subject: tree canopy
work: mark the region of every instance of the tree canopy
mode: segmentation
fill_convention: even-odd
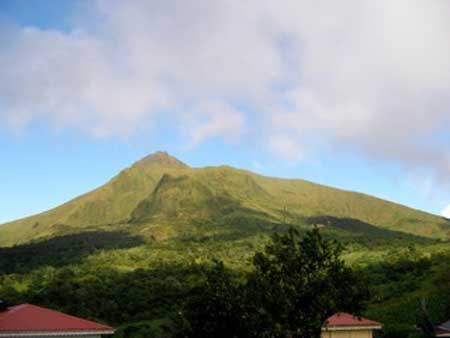
[[[362,282],[354,272],[344,264],[340,257],[343,248],[336,242],[324,239],[316,228],[302,236],[294,229],[290,229],[285,235],[275,234],[263,252],[256,253],[253,259],[253,272],[240,279],[227,270],[221,262],[215,262],[214,266],[206,272],[206,280],[187,304],[184,313],[187,325],[181,336],[190,337],[234,337],[238,338],[255,337],[271,338],[280,337],[305,338],[320,337],[321,327],[328,316],[339,311],[347,311],[358,314],[364,309],[364,302],[368,297],[368,293]]]

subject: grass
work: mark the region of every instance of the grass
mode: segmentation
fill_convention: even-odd
[[[145,158],[124,170],[104,185],[56,208],[43,213],[0,226],[0,246],[8,246],[36,239],[62,235],[69,233],[80,233],[93,228],[99,228],[120,224],[140,225],[144,222],[150,225],[169,224],[183,225],[194,232],[197,225],[206,223],[213,224],[241,226],[241,222],[248,223],[278,223],[297,224],[309,219],[324,217],[339,219],[357,220],[374,227],[407,233],[425,237],[447,239],[449,234],[450,224],[449,220],[363,194],[336,189],[301,180],[291,180],[266,177],[247,171],[226,166],[199,168],[191,168],[165,153],[156,153]],[[171,232],[170,237],[179,235]]]

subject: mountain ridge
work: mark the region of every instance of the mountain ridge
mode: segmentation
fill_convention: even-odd
[[[132,231],[151,233],[158,229],[174,234],[189,231],[202,231],[203,227],[216,226],[245,227],[244,223],[279,224],[300,224],[314,217],[326,217],[358,220],[384,229],[398,231],[420,236],[447,239],[450,231],[450,222],[440,217],[362,193],[334,188],[300,179],[286,179],[263,176],[247,170],[224,166],[193,168],[165,152],[156,152],[143,158],[124,170],[101,186],[48,211],[4,224],[0,228],[0,246],[8,246],[41,238],[53,237],[67,233],[75,233],[120,225]]]

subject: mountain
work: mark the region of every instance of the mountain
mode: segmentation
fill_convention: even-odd
[[[332,227],[349,231],[363,230],[397,232],[432,238],[448,238],[450,231],[449,220],[367,195],[328,187],[299,179],[281,179],[262,176],[248,171],[226,166],[193,168],[164,152],[157,152],[142,159],[120,173],[102,186],[49,211],[0,226],[0,246],[9,246],[34,240],[94,230],[116,229],[158,240],[194,234],[236,230],[257,231],[287,224],[309,226],[313,224],[323,227]]]

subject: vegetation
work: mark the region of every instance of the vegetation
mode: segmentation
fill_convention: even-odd
[[[96,232],[65,236],[0,250],[0,297],[12,303],[30,302],[57,309],[76,315],[111,324],[120,327],[116,336],[124,338],[171,337],[179,333],[180,328],[185,329],[189,318],[180,317],[180,313],[185,313],[188,303],[205,288],[206,281],[226,270],[224,281],[231,284],[231,300],[235,286],[245,285],[258,276],[256,285],[263,285],[264,278],[258,274],[258,269],[254,262],[264,262],[279,250],[265,249],[271,242],[268,235],[245,236],[241,233],[222,237],[185,237],[179,240],[147,241],[118,232]],[[352,237],[340,232],[341,240],[347,249],[341,255],[368,287],[370,296],[366,309],[362,314],[372,319],[381,321],[385,326],[381,337],[416,337],[418,332],[415,326],[427,321],[435,324],[450,318],[450,256],[446,243],[422,242],[396,248],[388,245],[389,240],[382,240],[370,247],[365,241],[359,242],[360,236]],[[327,240],[337,235],[320,229],[322,236]],[[287,234],[287,229],[279,226],[277,232]],[[255,258],[255,252],[262,252],[264,259]],[[299,237],[303,238],[305,232],[298,226]],[[215,257],[224,263],[219,265],[212,263]],[[252,302],[244,302],[248,312]],[[290,304],[279,304],[288,310]],[[421,308],[426,304],[426,316]]]
[[[362,194],[327,187],[302,180],[292,180],[271,178],[226,166],[199,168],[191,168],[165,153],[156,153],[141,160],[123,171],[106,184],[61,206],[38,215],[19,220],[0,227],[0,246],[9,246],[34,240],[93,230],[102,230],[121,225],[125,231],[151,238],[164,239],[177,236],[181,233],[204,233],[206,225],[238,227],[253,227],[253,231],[270,224],[295,224],[308,223],[314,220],[321,226],[333,226],[333,220],[346,219],[356,220],[381,229],[396,231],[432,238],[446,239],[449,235],[450,221],[442,218]]]
[[[340,258],[341,247],[334,241],[323,239],[317,229],[308,232],[302,239],[297,231],[290,229],[286,235],[274,235],[271,243],[261,252],[254,255],[252,272],[246,275],[243,281],[239,281],[238,277],[227,271],[222,263],[218,263],[208,272],[205,283],[200,286],[193,297],[189,298],[184,312],[188,323],[187,328],[181,336],[202,338],[211,337],[267,337],[320,338],[321,328],[326,319],[336,312],[347,311],[360,314],[368,295],[364,284]]]
[[[245,326],[236,329],[253,332],[255,326],[283,334],[295,330],[301,314],[302,293],[292,294],[293,290],[309,290],[301,269],[308,261],[307,257],[318,257],[317,248],[330,245],[328,262],[339,271],[335,279],[345,280],[347,285],[359,285],[353,278],[355,272],[368,288],[370,297],[362,314],[385,325],[379,337],[388,338],[419,337],[431,326],[450,318],[450,252],[447,240],[449,221],[444,219],[364,195],[329,188],[300,180],[282,180],[260,176],[246,171],[225,167],[193,169],[165,154],[159,153],[148,157],[125,170],[105,185],[62,206],[42,214],[0,226],[0,295],[12,303],[31,302],[118,326],[117,338],[172,337],[189,334],[195,327],[195,316],[207,315],[193,312],[192,304],[208,301],[203,296],[218,291],[215,307],[232,309],[231,314],[246,316]],[[362,308],[337,303],[339,292],[330,279],[318,280],[327,292],[322,293],[327,302],[314,301],[318,308],[358,310]],[[320,314],[307,320],[315,330],[327,311],[312,311]],[[283,279],[283,270],[291,270],[295,277],[293,281]],[[320,241],[309,232],[313,228],[320,228]],[[326,266],[318,264],[310,271],[312,276]],[[293,261],[285,260],[284,252],[292,253]],[[285,310],[277,318],[272,308]],[[329,240],[338,240],[344,251],[333,244]],[[255,302],[267,305],[262,309],[256,307]],[[267,281],[278,280],[278,284],[273,285]],[[217,318],[210,318],[212,328]],[[234,319],[218,317],[226,322]],[[307,243],[316,243],[307,250]]]

